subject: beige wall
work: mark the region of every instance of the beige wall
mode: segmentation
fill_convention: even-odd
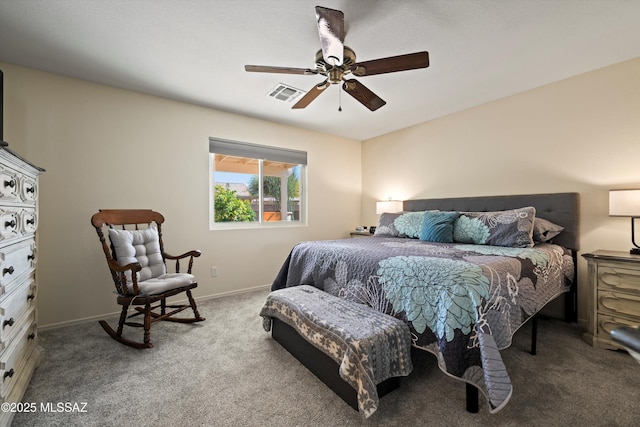
[[[38,273],[39,285],[39,323],[40,327],[99,316],[117,311],[110,278],[97,236],[89,221],[92,214],[101,208],[151,208],[165,214],[165,247],[170,252],[176,253],[199,248],[204,253],[196,262],[194,271],[200,281],[195,296],[200,297],[238,291],[271,283],[291,248],[297,241],[340,238],[360,223],[361,191],[360,142],[294,128],[160,98],[63,77],[0,62],[4,72],[5,116],[4,138],[12,150],[48,171],[41,177]],[[210,136],[308,151],[309,227],[209,231],[208,140]],[[210,268],[218,266],[219,277],[210,278]]]
[[[376,224],[375,201],[392,197],[400,199],[576,191],[581,193],[581,253],[603,248],[627,251],[631,244],[629,219],[607,217],[607,190],[615,188],[640,188],[640,59],[635,59],[366,141],[360,142],[303,130],[1,63],[5,76],[5,139],[14,151],[48,170],[41,178],[41,212],[38,274],[40,326],[44,326],[99,316],[116,311],[109,275],[89,218],[100,207],[149,207],[166,214],[165,238],[169,250],[181,251],[197,247],[204,252],[194,268],[200,284],[195,295],[200,297],[238,291],[270,283],[294,242],[341,237],[358,224]],[[208,230],[208,140],[209,136],[308,150],[309,226],[304,228],[212,231]],[[585,318],[586,267],[580,258],[580,320]],[[219,278],[210,278],[210,266],[219,266]],[[362,157],[362,167],[353,160]]]
[[[391,197],[401,199],[557,192],[579,192],[581,196],[581,254],[601,248],[628,251],[631,246],[629,218],[608,218],[608,189],[640,187],[640,65],[638,58],[506,98],[363,142],[362,153],[363,220],[366,224],[376,222],[375,201]],[[584,323],[586,312],[586,263],[579,257],[579,318]]]

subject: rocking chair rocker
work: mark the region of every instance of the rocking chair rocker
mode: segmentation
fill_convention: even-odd
[[[92,216],[91,223],[95,228],[101,243],[117,293],[117,302],[122,308],[117,330],[112,329],[105,320],[98,321],[103,329],[114,339],[126,345],[139,349],[153,347],[150,338],[150,326],[157,321],[162,320],[184,323],[191,323],[205,320],[198,312],[191,290],[198,286],[191,272],[194,257],[200,257],[201,251],[194,250],[175,256],[167,254],[164,250],[161,228],[164,218],[160,213],[149,210],[101,210]],[[124,325],[144,328],[143,342],[133,341],[122,336]],[[186,292],[189,304],[167,305],[166,298]],[[175,317],[176,314],[188,308],[192,308],[194,316],[189,318]],[[167,273],[166,260],[175,260],[175,273]],[[180,262],[184,259],[188,259],[187,273],[180,273]],[[143,315],[143,323],[133,322],[126,320],[139,315]],[[110,245],[106,241],[103,229],[108,229]],[[135,306],[135,313],[128,315],[130,306]]]

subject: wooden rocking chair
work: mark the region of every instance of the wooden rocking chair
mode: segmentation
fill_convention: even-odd
[[[117,302],[122,308],[117,331],[113,329],[103,320],[99,322],[105,331],[114,339],[124,344],[138,349],[154,347],[150,340],[150,328],[152,323],[161,320],[185,323],[205,321],[199,314],[190,290],[198,286],[191,272],[194,257],[200,257],[201,251],[194,250],[175,256],[167,254],[164,250],[161,228],[164,218],[160,213],[149,210],[101,210],[92,216],[91,221],[98,235],[116,288]],[[144,328],[144,337],[143,342],[132,341],[122,336],[124,325]],[[167,305],[166,298],[182,293],[186,293],[189,304],[179,305]],[[176,317],[174,315],[190,307],[195,315],[191,318]],[[167,273],[166,260],[175,260],[175,273]],[[187,273],[180,273],[180,260],[188,258]],[[143,315],[143,323],[126,321],[130,318]],[[130,306],[135,306],[136,313],[128,315]],[[110,244],[107,243],[103,229],[108,231]]]

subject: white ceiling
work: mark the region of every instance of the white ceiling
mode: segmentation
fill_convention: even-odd
[[[0,0],[0,60],[46,71],[323,132],[363,140],[628,59],[640,57],[640,0],[270,0]],[[304,110],[291,110],[291,105],[265,96],[279,81],[307,91],[323,80],[323,76],[251,73],[244,72],[244,64],[314,68],[314,54],[320,47],[314,8],[316,4],[344,11],[346,23],[345,44],[355,50],[359,61],[427,50],[431,60],[430,68],[357,78],[388,103],[373,113],[343,92],[342,111],[338,113],[339,85],[332,86]]]

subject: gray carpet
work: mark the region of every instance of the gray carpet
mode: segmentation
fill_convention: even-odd
[[[414,372],[402,381],[400,388],[382,398],[377,412],[366,421],[304,368],[262,329],[259,313],[268,291],[262,290],[199,302],[200,313],[208,319],[200,324],[184,325],[166,322],[153,325],[152,336],[155,348],[135,351],[110,339],[96,322],[41,332],[40,343],[45,350],[43,362],[36,371],[24,398],[25,402],[86,403],[86,413],[46,412],[16,414],[13,426],[311,426],[369,425],[374,426],[472,426],[481,425],[504,426],[640,426],[640,366],[626,353],[592,348],[582,341],[579,327],[554,320],[539,320],[538,356],[529,355],[530,326],[526,325],[515,335],[513,345],[502,353],[514,387],[513,397],[499,414],[489,414],[481,394],[480,413],[472,414],[465,412],[465,386],[439,371],[434,357],[428,354],[416,357]]]

